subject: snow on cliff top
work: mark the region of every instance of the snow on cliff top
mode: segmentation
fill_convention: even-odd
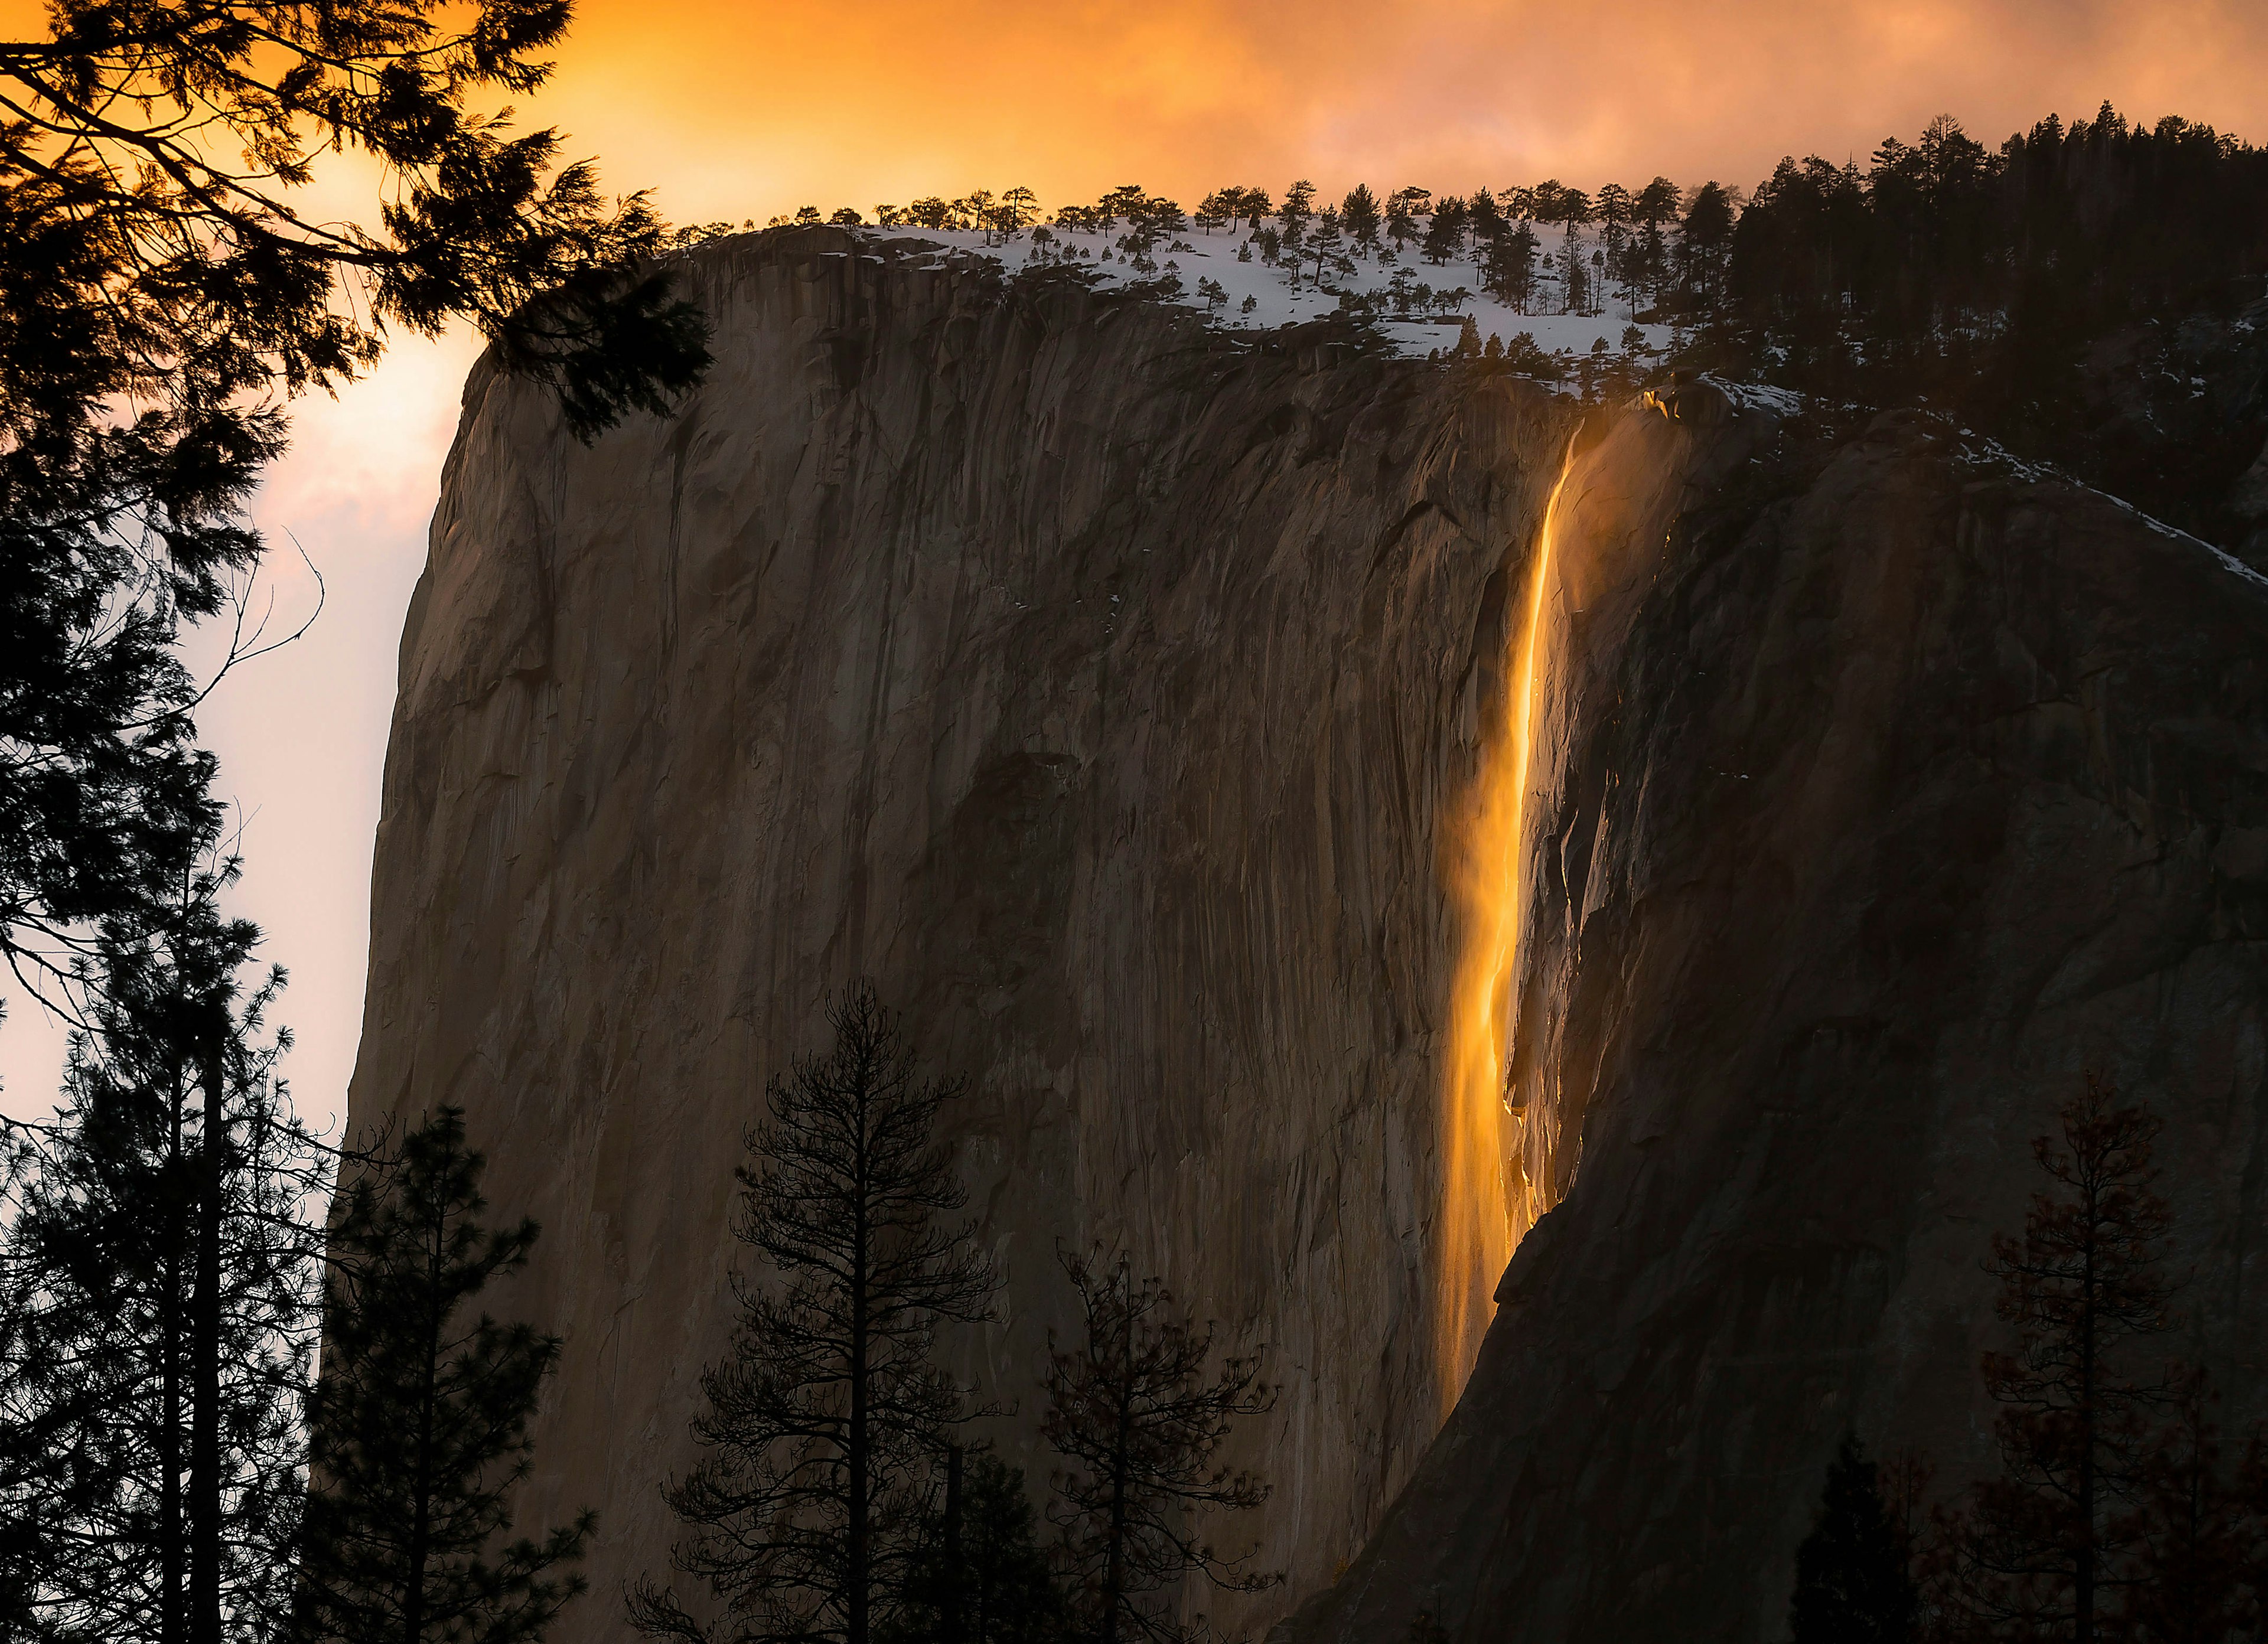
[[[1462,318],[1470,316],[1484,343],[1493,334],[1507,343],[1524,332],[1546,353],[1590,354],[1602,341],[1609,351],[1619,352],[1634,319],[1617,294],[1597,314],[1523,313],[1478,290],[1481,276],[1469,256],[1437,267],[1418,258],[1414,246],[1388,268],[1368,257],[1358,261],[1354,275],[1335,276],[1330,289],[1317,289],[1311,274],[1294,283],[1291,269],[1263,261],[1256,247],[1248,261],[1237,257],[1245,240],[1235,233],[1192,231],[1151,251],[1152,268],[1138,268],[1124,258],[1123,233],[1049,226],[1054,242],[1035,245],[1028,230],[1005,244],[991,244],[980,231],[865,227],[850,231],[873,242],[925,243],[993,261],[1012,273],[1038,260],[1074,261],[1107,287],[1156,281],[1167,273],[1179,276],[1182,290],[1165,300],[1211,314],[1211,323],[1227,330],[1267,330],[1339,312],[1339,288],[1377,296],[1383,309],[1374,324],[1398,353],[1416,358],[1457,343]],[[1444,289],[1466,286],[1469,292],[1455,312],[1441,317],[1397,316],[1390,312],[1389,281],[1405,272],[1410,281]],[[1636,326],[1649,349],[1663,351],[1671,341],[1669,327]],[[1223,288],[1226,300],[1212,305],[1197,290],[1199,279],[1210,279]]]

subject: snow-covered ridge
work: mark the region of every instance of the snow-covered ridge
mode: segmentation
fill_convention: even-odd
[[[1419,358],[1455,347],[1468,317],[1483,343],[1493,336],[1507,346],[1523,333],[1544,353],[1566,356],[1620,355],[1631,342],[1657,356],[1672,345],[1670,327],[1637,324],[1626,303],[1611,297],[1599,314],[1521,312],[1478,289],[1479,276],[1469,259],[1433,265],[1411,253],[1387,267],[1367,257],[1319,287],[1314,277],[1263,260],[1241,234],[1192,230],[1144,253],[1128,250],[1129,232],[1047,225],[1043,239],[1028,230],[1005,242],[977,230],[854,227],[846,231],[871,243],[890,243],[904,251],[920,244],[992,261],[1012,274],[1030,266],[1070,265],[1090,271],[1103,286],[1152,285],[1169,274],[1179,279],[1179,292],[1160,292],[1161,299],[1204,312],[1213,325],[1227,330],[1266,330],[1343,312],[1342,293],[1370,299],[1377,311],[1371,321],[1396,353]],[[1454,307],[1400,315],[1393,289],[1397,278],[1404,288],[1425,284],[1442,292],[1467,288]],[[1219,287],[1218,295],[1200,288],[1201,281]]]

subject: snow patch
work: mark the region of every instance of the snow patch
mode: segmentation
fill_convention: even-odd
[[[979,231],[901,227],[852,230],[871,242],[939,248],[940,255],[982,258],[1012,274],[1032,266],[1071,265],[1090,271],[1104,289],[1154,283],[1170,274],[1181,282],[1178,293],[1156,292],[1160,299],[1206,314],[1211,326],[1227,332],[1259,332],[1340,314],[1340,290],[1375,298],[1390,311],[1390,283],[1398,274],[1443,290],[1462,285],[1469,290],[1456,312],[1438,317],[1380,312],[1371,324],[1399,356],[1419,358],[1455,347],[1467,317],[1484,342],[1493,334],[1507,344],[1523,332],[1545,353],[1620,353],[1631,329],[1643,347],[1659,355],[1672,346],[1673,332],[1667,325],[1637,325],[1627,305],[1611,300],[1602,314],[1524,313],[1478,290],[1480,275],[1469,256],[1437,267],[1410,252],[1388,268],[1367,257],[1326,288],[1262,260],[1256,247],[1242,261],[1238,251],[1248,242],[1235,234],[1190,231],[1173,245],[1152,247],[1146,268],[1128,261],[1122,233],[1048,226],[1052,242],[1035,246],[1029,231],[1002,245]],[[1200,279],[1218,284],[1221,296],[1211,300],[1197,289]]]

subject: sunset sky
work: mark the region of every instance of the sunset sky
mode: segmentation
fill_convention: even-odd
[[[2083,116],[2107,97],[2132,117],[2178,112],[2255,140],[2268,138],[2268,6],[2258,0],[1899,0],[1871,5],[1631,0],[1550,5],[1390,0],[1219,4],[1202,0],[1029,0],[998,4],[743,4],[585,0],[552,86],[520,114],[570,132],[569,153],[600,157],[609,187],[650,187],[675,221],[740,218],[1027,184],[1050,205],[1132,181],[1189,202],[1212,186],[1314,179],[1331,198],[1357,181],[1458,190],[1556,177],[1584,187],[1653,176],[1753,185],[1784,152],[1864,158],[1882,139],[1950,112],[1988,143],[2050,111]],[[296,537],[328,585],[326,611],[306,638],[233,678],[204,720],[244,819],[248,872],[242,899],[295,978],[280,1014],[299,1034],[291,1069],[302,1107],[320,1116],[341,1105],[358,1025],[370,851],[401,618],[416,576],[469,346],[459,339],[401,347],[369,383],[305,410],[298,444],[258,505],[276,547],[261,598],[287,623],[312,608],[314,584],[291,545]],[[60,1037],[14,996],[0,1039],[0,1107],[26,1112],[48,1102]],[[33,7],[1,5],[11,31],[36,22]]]

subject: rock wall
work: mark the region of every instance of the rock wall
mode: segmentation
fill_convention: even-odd
[[[1532,387],[1365,356],[1317,332],[1233,348],[1189,314],[1041,280],[1007,288],[986,264],[862,254],[838,231],[733,239],[702,252],[688,275],[717,320],[717,370],[678,417],[637,420],[584,450],[563,433],[544,393],[476,370],[408,625],[377,854],[370,997],[350,1109],[356,1122],[461,1103],[498,1212],[537,1217],[544,1235],[512,1305],[565,1337],[523,1501],[528,1522],[599,1508],[593,1589],[555,1634],[568,1644],[620,1633],[620,1582],[666,1565],[673,1530],[655,1487],[690,1460],[696,1375],[726,1342],[732,1170],[766,1075],[822,1041],[826,991],[871,975],[938,1068],[972,1080],[956,1128],[983,1237],[1012,1273],[1000,1323],[957,1344],[962,1370],[1017,1411],[1000,1436],[1042,1482],[1049,1462],[1031,1443],[1047,1328],[1069,1322],[1057,1244],[1120,1243],[1245,1349],[1265,1345],[1282,1401],[1233,1457],[1274,1480],[1269,1507],[1220,1537],[1288,1574],[1276,1592],[1206,1607],[1232,1631],[1266,1623],[1344,1567],[1414,1466],[1442,1417],[1429,1253],[1440,1201],[1436,1045],[1452,943],[1434,854],[1443,813],[1472,783],[1480,706],[1502,687],[1506,599],[1565,444],[1566,412]]]
[[[1441,1045],[1455,943],[1442,870],[1523,617],[1529,557],[1570,428],[1561,405],[1507,378],[1372,358],[1318,331],[1236,348],[1182,313],[814,232],[724,242],[690,268],[718,324],[718,370],[683,414],[575,447],[538,393],[476,371],[408,632],[378,857],[370,1009],[351,1105],[357,1120],[454,1099],[492,1156],[491,1199],[547,1229],[515,1303],[567,1338],[538,1437],[530,1516],[601,1509],[593,1589],[559,1637],[612,1635],[620,1580],[664,1565],[672,1532],[653,1486],[688,1459],[695,1378],[728,1325],[730,1167],[767,1074],[819,1041],[825,990],[871,974],[939,1065],[974,1082],[956,1131],[983,1236],[1012,1272],[1000,1322],[955,1344],[964,1372],[1018,1408],[998,1435],[1036,1474],[1035,1381],[1048,1326],[1068,1322],[1055,1244],[1116,1240],[1273,1364],[1284,1400],[1234,1457],[1278,1485],[1249,1532],[1285,1586],[1212,1612],[1231,1633],[1290,1619],[1296,1644],[1402,1644],[1424,1612],[1459,1640],[1774,1639],[1826,1460],[1843,1434],[1929,1449],[1952,1487],[1989,1456],[1976,1357],[1999,1336],[1982,1259],[2034,1186],[2028,1142],[2090,1068],[2158,1105],[2188,1286],[2182,1348],[2220,1373],[2232,1425],[2262,1415],[2268,1314],[2250,1291],[2268,1236],[2268,582],[2102,497],[1974,454],[1912,415],[1808,455],[1800,428],[1702,390],[1595,420],[1568,471],[1543,609],[1511,1105],[1549,1214],[1514,1256],[1478,1367],[1440,1437]]]
[[[1921,1446],[1949,1494],[1992,1460],[1979,1353],[2009,1344],[1984,1266],[1995,1231],[2018,1231],[2038,1178],[2028,1145],[2094,1069],[2158,1109],[2185,1325],[2169,1348],[2215,1373],[2231,1430],[2268,1415],[2268,1310],[2253,1287],[2268,1262],[2268,579],[2098,495],[1976,458],[1921,417],[1892,414],[1828,459],[1783,468],[1700,394],[1608,442],[1656,452],[1683,485],[1571,481],[1568,583],[1547,599],[1550,697],[1530,787],[1538,795],[1515,1092],[1579,1139],[1568,1194],[1521,1244],[1497,1294],[1500,1308],[1462,1404],[1362,1560],[1290,1630],[1300,1640],[1402,1640],[1422,1611],[1460,1640],[1777,1640],[1828,1459],[1847,1429],[1877,1448]]]

